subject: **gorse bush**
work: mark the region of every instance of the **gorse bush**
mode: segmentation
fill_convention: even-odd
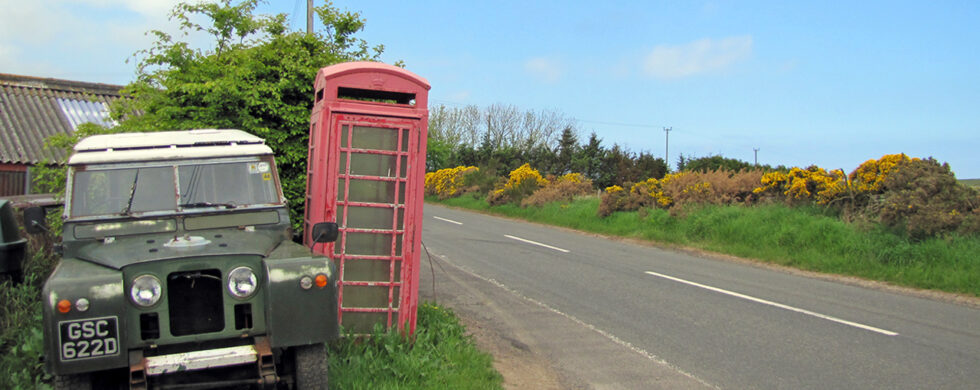
[[[607,216],[616,211],[631,211],[648,208],[670,209],[673,214],[681,212],[687,205],[708,204],[722,205],[751,202],[754,200],[753,190],[758,184],[763,174],[758,170],[750,170],[732,171],[721,169],[715,171],[699,172],[684,171],[667,175],[662,179],[651,178],[641,182],[629,184],[629,192],[618,186],[608,187],[602,196],[598,212],[599,216]]]
[[[591,194],[593,186],[592,181],[579,173],[570,173],[548,181],[548,184],[534,192],[528,197],[522,200],[521,206],[525,207],[532,206],[542,206],[548,203],[555,202],[569,203],[576,197]]]
[[[886,155],[877,160],[869,160],[863,163],[848,176],[852,190],[859,193],[880,193],[882,189],[883,184],[890,174],[896,170],[902,164],[920,159],[912,159],[904,154],[896,154]]]
[[[975,234],[980,232],[980,198],[976,190],[959,183],[947,165],[928,159],[912,158],[904,154],[890,154],[863,163],[848,175],[841,169],[828,170],[817,166],[773,170],[751,169],[741,165],[737,169],[693,170],[670,173],[662,177],[608,186],[601,192],[597,215],[603,218],[619,211],[665,209],[673,216],[683,215],[689,206],[782,203],[792,206],[814,206],[847,222],[856,222],[867,227],[880,224],[916,240],[952,234]],[[579,174],[545,178],[528,164],[523,164],[504,178],[497,178],[471,167],[460,167],[431,173],[427,177],[427,194],[444,198],[469,191],[486,194],[486,201],[489,206],[512,204],[524,207],[541,206],[554,202],[568,203],[577,196],[591,193],[593,183]],[[704,168],[719,158],[700,160],[691,166]],[[433,188],[440,177],[446,178],[440,190]],[[467,189],[463,191],[458,190],[460,185]]]
[[[532,194],[540,188],[547,186],[550,183],[540,174],[538,170],[531,168],[529,164],[525,163],[516,169],[510,172],[508,181],[504,183],[502,187],[496,189],[488,195],[487,202],[491,205],[497,205],[507,203],[511,203],[520,204],[521,201]]]
[[[786,173],[777,171],[769,172],[763,175],[760,181],[762,185],[754,189],[753,193],[763,195],[785,196],[787,200],[796,201],[814,201],[820,204],[827,204],[837,199],[848,190],[843,170],[834,170],[828,171],[815,165],[804,169],[796,167],[792,168]]]
[[[470,173],[478,172],[479,168],[472,166],[460,166],[453,168],[441,169],[435,172],[430,172],[425,175],[425,193],[428,195],[434,195],[442,199],[458,196],[473,189],[467,189],[465,178]]]
[[[880,182],[879,187],[882,192],[879,220],[884,225],[905,231],[910,238],[919,239],[951,233],[973,234],[980,231],[980,197],[975,189],[959,184],[947,164],[939,164],[935,159],[905,159],[894,166],[891,173]]]

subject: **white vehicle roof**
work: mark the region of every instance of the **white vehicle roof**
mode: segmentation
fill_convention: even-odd
[[[153,132],[145,133],[122,133],[90,136],[80,141],[74,148],[75,152],[68,160],[68,165],[107,163],[116,162],[155,161],[163,160],[261,155],[273,154],[271,148],[265,144],[263,139],[240,130],[226,129],[200,129],[198,130]]]

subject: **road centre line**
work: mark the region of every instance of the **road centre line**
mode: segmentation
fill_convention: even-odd
[[[735,297],[779,308],[804,314],[858,328],[890,336],[897,336],[898,333],[891,331],[862,324],[810,311],[742,294],[735,292],[722,289],[670,276],[649,271],[646,271],[646,274],[705,289]]]
[[[558,251],[565,253],[569,253],[571,251],[564,249],[560,248],[537,242],[509,235],[504,235],[505,237],[519,241],[539,246]]]
[[[439,220],[450,223],[458,225],[463,225],[463,223],[456,221],[440,217],[436,216],[433,216],[433,218]]]

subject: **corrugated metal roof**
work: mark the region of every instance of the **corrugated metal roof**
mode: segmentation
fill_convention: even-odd
[[[36,164],[45,158],[55,161],[64,161],[66,156],[60,151],[44,150],[44,139],[56,134],[72,134],[79,123],[92,122],[104,125],[115,124],[108,118],[107,105],[120,97],[119,91],[123,86],[5,74],[0,73],[0,163],[23,164]]]

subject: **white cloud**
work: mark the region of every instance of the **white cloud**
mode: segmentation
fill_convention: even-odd
[[[101,8],[117,8],[121,7],[141,15],[148,18],[155,18],[161,16],[168,16],[171,9],[181,0],[74,0],[78,2]]]
[[[535,76],[548,83],[555,83],[563,76],[563,66],[557,61],[541,57],[535,57],[537,58],[532,58],[525,62],[524,67],[527,72]]]
[[[751,54],[753,43],[751,35],[730,37],[717,40],[709,39],[702,39],[678,46],[661,45],[654,48],[651,53],[647,55],[643,63],[643,70],[650,76],[663,79],[672,79],[685,77],[722,70],[737,62],[746,58]]]
[[[154,38],[144,35],[148,30],[159,29],[169,32],[176,32],[176,23],[169,22],[169,12],[179,0],[0,0],[0,15],[4,15],[0,28],[0,47],[4,47],[3,71],[36,76],[71,78],[76,77],[90,81],[96,81],[120,83],[131,76],[133,65],[123,63],[135,51],[149,47]],[[91,64],[102,64],[95,68],[91,68]]]
[[[470,98],[470,91],[458,91],[448,96],[449,100],[456,103],[461,103],[466,102],[466,100]]]

